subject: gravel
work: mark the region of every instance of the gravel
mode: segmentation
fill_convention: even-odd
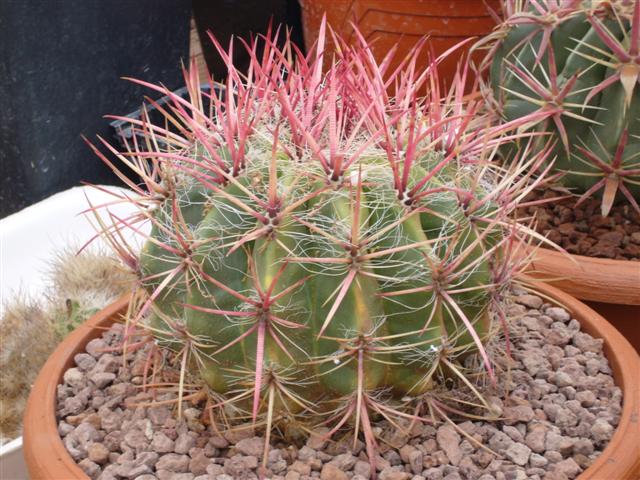
[[[550,480],[573,479],[589,466],[607,445],[618,423],[621,411],[622,392],[614,383],[609,365],[602,352],[602,341],[579,331],[579,325],[564,309],[550,305],[536,296],[521,291],[509,309],[512,358],[502,355],[504,339],[496,339],[488,347],[498,369],[509,369],[509,375],[502,375],[493,390],[486,386],[483,392],[494,409],[502,414],[499,421],[460,421],[455,428],[448,424],[418,426],[406,437],[382,420],[373,426],[382,439],[376,463],[379,480]],[[261,477],[276,480],[368,480],[372,476],[363,443],[358,441],[354,451],[352,439],[324,440],[327,429],[319,429],[304,444],[287,444],[275,437],[270,448],[266,471],[262,468],[263,439],[248,427],[222,436],[200,421],[203,412],[198,404],[185,403],[184,418],[177,420],[172,409],[173,392],[144,390],[140,388],[146,353],[144,349],[129,355],[125,363],[115,348],[120,341],[123,326],[115,325],[100,338],[89,342],[85,353],[75,355],[76,366],[64,373],[64,383],[58,386],[58,430],[69,453],[90,478],[108,480],[136,478],[140,480],[251,480]],[[152,402],[167,402],[150,408]]]
[[[524,217],[536,215],[537,223],[536,228],[539,233],[547,236],[550,240],[566,249],[569,253],[595,257],[640,261],[640,214],[630,205],[624,203],[614,206],[607,217],[600,216],[600,199],[595,197],[587,200],[577,207],[575,205],[577,201],[574,197],[541,205],[527,207],[519,214]],[[527,201],[562,196],[557,192],[549,190],[544,192],[534,192]]]

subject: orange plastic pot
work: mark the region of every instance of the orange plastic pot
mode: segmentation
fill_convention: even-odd
[[[558,288],[587,303],[623,333],[636,349],[640,352],[640,262],[604,259],[563,253],[544,248],[538,248],[534,253],[534,257],[529,273],[536,278],[544,279]]]
[[[87,343],[101,334],[103,330],[117,320],[127,307],[127,298],[118,301],[95,315],[63,341],[49,359],[41,371],[33,387],[28,403],[24,420],[24,453],[30,475],[34,479],[88,479],[67,452],[58,433],[55,415],[56,387],[62,380],[64,372],[73,365],[73,357],[84,349]],[[540,284],[539,291],[568,309],[581,324],[583,329],[595,337],[604,339],[605,353],[611,365],[616,383],[624,392],[623,408],[620,423],[609,444],[605,450],[588,469],[579,476],[579,480],[601,480],[606,479],[627,480],[636,479],[640,469],[640,425],[638,417],[640,406],[640,358],[625,338],[602,317],[587,306],[569,295],[551,286]]]
[[[302,19],[305,44],[308,50],[316,40],[323,15],[326,14],[329,25],[349,42],[356,42],[352,24],[356,24],[363,35],[368,41],[376,58],[380,61],[394,45],[398,44],[398,50],[395,57],[396,64],[400,62],[419,39],[426,35],[430,38],[428,47],[423,50],[422,67],[427,66],[427,59],[430,51],[438,55],[462,41],[471,37],[481,37],[491,32],[496,23],[489,10],[498,11],[500,2],[495,0],[299,0],[302,10]],[[470,44],[461,48],[440,64],[438,70],[446,85],[453,79],[459,60],[469,50]],[[332,48],[332,41],[328,38],[328,49]]]

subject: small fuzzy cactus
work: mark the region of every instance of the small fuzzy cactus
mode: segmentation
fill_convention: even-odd
[[[68,248],[57,253],[55,257],[51,262],[48,274],[50,285],[46,294],[48,302],[47,312],[51,319],[57,338],[61,340],[88,318],[131,289],[135,277],[129,269],[123,267],[118,258],[101,251],[82,251],[78,248]]]
[[[516,247],[525,230],[509,218],[530,185],[520,173],[545,160],[545,154],[530,156],[527,148],[507,171],[490,163],[502,143],[519,136],[509,132],[530,119],[491,128],[478,103],[463,97],[467,70],[461,71],[450,90],[441,93],[435,59],[425,71],[417,71],[418,47],[395,72],[388,69],[388,58],[378,65],[363,38],[357,47],[342,45],[326,73],[322,73],[324,25],[317,45],[306,57],[289,42],[280,50],[270,35],[245,45],[252,62],[246,75],[234,69],[231,52],[215,43],[229,70],[224,87],[201,90],[195,67],[184,72],[190,99],[184,99],[159,86],[140,83],[170,98],[167,106],[151,102],[165,114],[164,124],[151,124],[144,110],[142,119],[128,119],[136,133],[123,153],[102,141],[104,147],[141,177],[142,184],[131,182],[99,148],[92,147],[136,192],[119,198],[139,206],[137,214],[103,225],[103,235],[139,275],[140,299],[131,321],[148,329],[160,350],[180,368],[176,388],[181,399],[207,393],[213,421],[230,424],[249,421],[264,427],[268,435],[276,425],[284,434],[302,435],[316,422],[330,426],[330,434],[350,427],[363,434],[371,461],[376,457],[372,418],[426,422],[451,412],[438,395],[448,378],[468,386],[484,402],[469,378],[495,373],[483,343],[502,318],[501,302],[522,262]],[[126,228],[143,233],[142,223],[151,224],[139,256],[121,241]],[[483,368],[469,369],[462,362],[475,354]]]
[[[0,444],[13,439],[20,435],[21,430],[22,416],[31,385],[37,374],[56,344],[56,339],[51,322],[43,308],[35,302],[19,296],[14,299],[3,304],[3,311],[0,320],[0,337],[2,341],[2,347],[0,351]]]
[[[542,132],[550,132],[556,144],[553,154],[556,158],[555,166],[563,184],[581,195],[579,203],[594,195],[601,195],[602,216],[607,216],[615,201],[626,201],[640,212],[640,23],[640,2],[632,0],[557,0],[547,1],[525,0],[503,0],[504,22],[488,37],[480,41],[476,48],[486,48],[488,52],[481,69],[489,71],[490,83],[485,91],[491,109],[497,112],[507,121],[537,114],[527,128]],[[550,137],[544,137],[540,144],[544,144]]]

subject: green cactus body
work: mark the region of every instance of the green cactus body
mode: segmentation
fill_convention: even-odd
[[[451,295],[481,336],[487,332],[484,315],[489,297],[481,285],[490,283],[487,260],[477,261],[484,247],[469,227],[462,227],[464,218],[459,203],[450,195],[446,201],[423,202],[425,208],[443,212],[441,218],[402,205],[396,191],[381,184],[361,188],[351,183],[337,186],[316,181],[297,191],[288,200],[290,205],[317,189],[318,194],[278,220],[269,233],[245,242],[245,237],[265,226],[228,198],[233,194],[254,207],[257,203],[243,190],[250,187],[257,195],[268,188],[266,184],[256,185],[248,173],[222,189],[222,193],[211,193],[205,207],[199,209],[200,220],[191,216],[186,226],[197,243],[192,260],[203,274],[190,280],[185,272],[170,282],[171,289],[156,298],[154,324],[158,337],[176,348],[185,339],[169,338],[171,329],[181,324],[195,346],[197,365],[208,386],[219,393],[233,391],[241,369],[252,376],[259,370],[279,372],[294,370],[316,382],[321,390],[343,398],[358,390],[358,368],[365,370],[363,389],[370,391],[391,386],[396,392],[418,394],[428,390],[437,356],[444,344],[463,346],[473,343],[457,312],[437,297],[433,275],[446,256],[456,259],[470,247],[473,252],[460,261],[457,270],[470,269],[456,280],[457,289],[479,289]],[[156,279],[147,285],[154,287],[166,280],[170,265],[178,263],[181,257],[160,247],[167,229],[180,229],[163,207],[156,216],[163,223],[153,228],[142,257],[142,272]],[[384,349],[366,352],[362,365],[344,352],[355,349],[361,337]],[[278,173],[278,190],[291,188],[291,168],[300,168],[290,165]],[[278,299],[268,306],[268,315],[259,300],[261,293]],[[389,250],[389,254],[367,257],[371,253]],[[280,324],[269,319],[269,313],[278,317]],[[172,327],[160,320],[169,317]],[[445,185],[441,177],[434,185]],[[348,246],[360,240],[366,244]],[[337,263],[322,263],[333,258]]]
[[[640,172],[636,153],[640,140],[638,126],[639,109],[640,31],[632,29],[633,19],[640,17],[640,5],[622,0],[601,3],[588,1],[563,2],[557,5],[505,0],[503,10],[510,13],[495,34],[480,44],[492,44],[490,72],[492,93],[504,119],[511,121],[539,112],[539,119],[527,125],[532,131],[549,132],[556,143],[553,153],[556,171],[563,173],[562,183],[585,197],[598,193],[603,196],[602,213],[607,215],[614,201],[625,199],[637,208],[640,197]],[[550,137],[542,137],[538,143],[542,149]]]
[[[396,344],[403,343],[414,346],[410,351],[396,353],[392,359],[399,365],[392,370],[397,390],[406,393],[420,394],[430,386],[426,374],[435,361],[429,362],[425,370],[425,362],[415,357],[435,355],[442,342],[443,335],[442,312],[432,312],[440,308],[433,300],[433,296],[420,292],[404,294],[400,298],[386,297],[384,303],[384,310],[390,335],[397,336]],[[389,293],[416,288],[432,286],[432,280],[429,267],[425,262],[424,257],[432,254],[431,248],[426,246],[389,255],[390,267],[380,269],[380,274],[389,277],[407,280],[396,282],[382,282],[382,292]],[[424,243],[427,239],[420,223],[420,215],[414,215],[392,230],[381,242],[381,248],[391,248],[395,245],[409,245],[413,243]],[[395,221],[401,214],[399,205],[394,213],[387,223]]]

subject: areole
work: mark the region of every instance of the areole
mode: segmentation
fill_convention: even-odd
[[[119,318],[127,309],[129,298],[123,297],[91,318],[63,341],[49,359],[39,374],[29,398],[24,420],[24,453],[31,477],[39,479],[84,479],[88,478],[67,452],[58,433],[55,413],[56,391],[65,371],[73,365],[73,357],[85,348],[86,344]],[[640,427],[638,412],[640,408],[640,358],[626,339],[602,317],[583,303],[556,288],[540,283],[536,287],[539,293],[563,306],[580,322],[584,331],[603,340],[605,353],[611,365],[616,383],[624,391],[624,402],[619,426],[606,449],[587,470],[579,476],[578,480],[633,479],[640,473]]]

